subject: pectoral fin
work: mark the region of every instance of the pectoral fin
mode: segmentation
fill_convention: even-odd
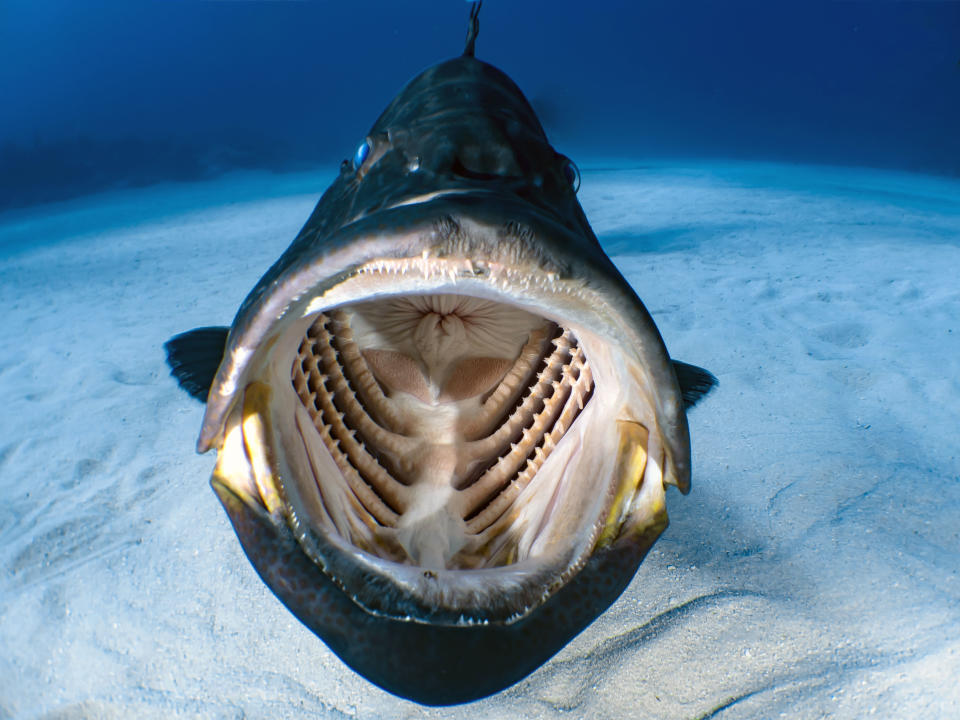
[[[210,387],[223,357],[229,328],[225,327],[201,327],[174,336],[164,344],[167,362],[171,369],[171,374],[177,381],[180,387],[192,397],[202,402],[206,402]]]
[[[707,395],[718,383],[717,378],[704,368],[674,360],[672,362],[680,387],[685,409],[689,410],[701,399]]]

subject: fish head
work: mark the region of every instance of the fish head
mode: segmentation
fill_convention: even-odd
[[[568,590],[602,564],[611,589],[556,633],[561,645],[615,599],[666,524],[665,487],[689,488],[690,443],[683,398],[663,340],[643,304],[602,250],[577,199],[579,174],[571,160],[553,149],[527,100],[505,73],[466,55],[432,67],[411,81],[383,113],[322,199],[296,239],[244,301],[230,330],[222,362],[210,387],[198,449],[219,452],[213,479],[252,561],[276,594],[329,643],[334,635],[323,609],[291,598],[298,583],[327,583],[365,624],[368,617],[451,635],[463,629],[483,648],[484,638],[532,623],[540,612],[581,601]],[[287,538],[287,548],[268,557],[262,537]],[[504,684],[533,669],[525,660]],[[377,675],[353,655],[347,661]]]

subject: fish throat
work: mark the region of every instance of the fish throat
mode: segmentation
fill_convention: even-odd
[[[572,330],[503,303],[460,295],[426,295],[391,298],[348,306],[319,315],[304,335],[292,364],[291,383],[301,403],[296,409],[298,430],[313,459],[319,442],[335,463],[338,474],[311,463],[312,488],[326,513],[310,519],[328,533],[334,533],[355,547],[387,560],[432,569],[467,569],[499,567],[527,559],[536,553],[538,536],[549,530],[565,474],[539,472],[589,402],[595,385],[590,367]]]

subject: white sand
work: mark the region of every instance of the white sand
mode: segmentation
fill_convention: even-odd
[[[172,334],[202,324],[228,324],[244,295],[297,232],[331,175],[251,176],[117,193],[0,216],[0,392],[0,718],[381,718],[516,718],[520,717],[721,718],[953,718],[960,712],[960,182],[904,174],[768,165],[701,165],[591,170],[585,162],[581,199],[595,228],[652,312],[674,356],[712,369],[722,384],[690,417],[695,450],[693,492],[667,498],[672,523],[622,598],[544,668],[498,697],[454,709],[429,709],[396,699],[357,677],[289,614],[255,576],[207,482],[215,458],[192,453],[203,410],[169,379],[160,345]]]

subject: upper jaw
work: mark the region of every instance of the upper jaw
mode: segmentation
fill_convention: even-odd
[[[223,361],[212,384],[196,449],[204,453],[222,441],[226,416],[244,382],[257,371],[283,330],[318,309],[349,303],[385,293],[459,292],[469,284],[471,294],[502,299],[550,315],[576,319],[636,355],[646,385],[656,389],[657,418],[667,433],[666,445],[677,466],[668,481],[686,491],[690,471],[683,459],[689,454],[686,421],[676,381],[660,334],[643,305],[600,248],[592,234],[576,232],[513,195],[475,193],[446,195],[415,203],[405,203],[370,215],[325,235],[317,235],[309,224],[245,299],[233,323]],[[377,271],[415,267],[420,273],[390,273],[389,287],[375,282],[365,285],[354,280],[377,277]]]

